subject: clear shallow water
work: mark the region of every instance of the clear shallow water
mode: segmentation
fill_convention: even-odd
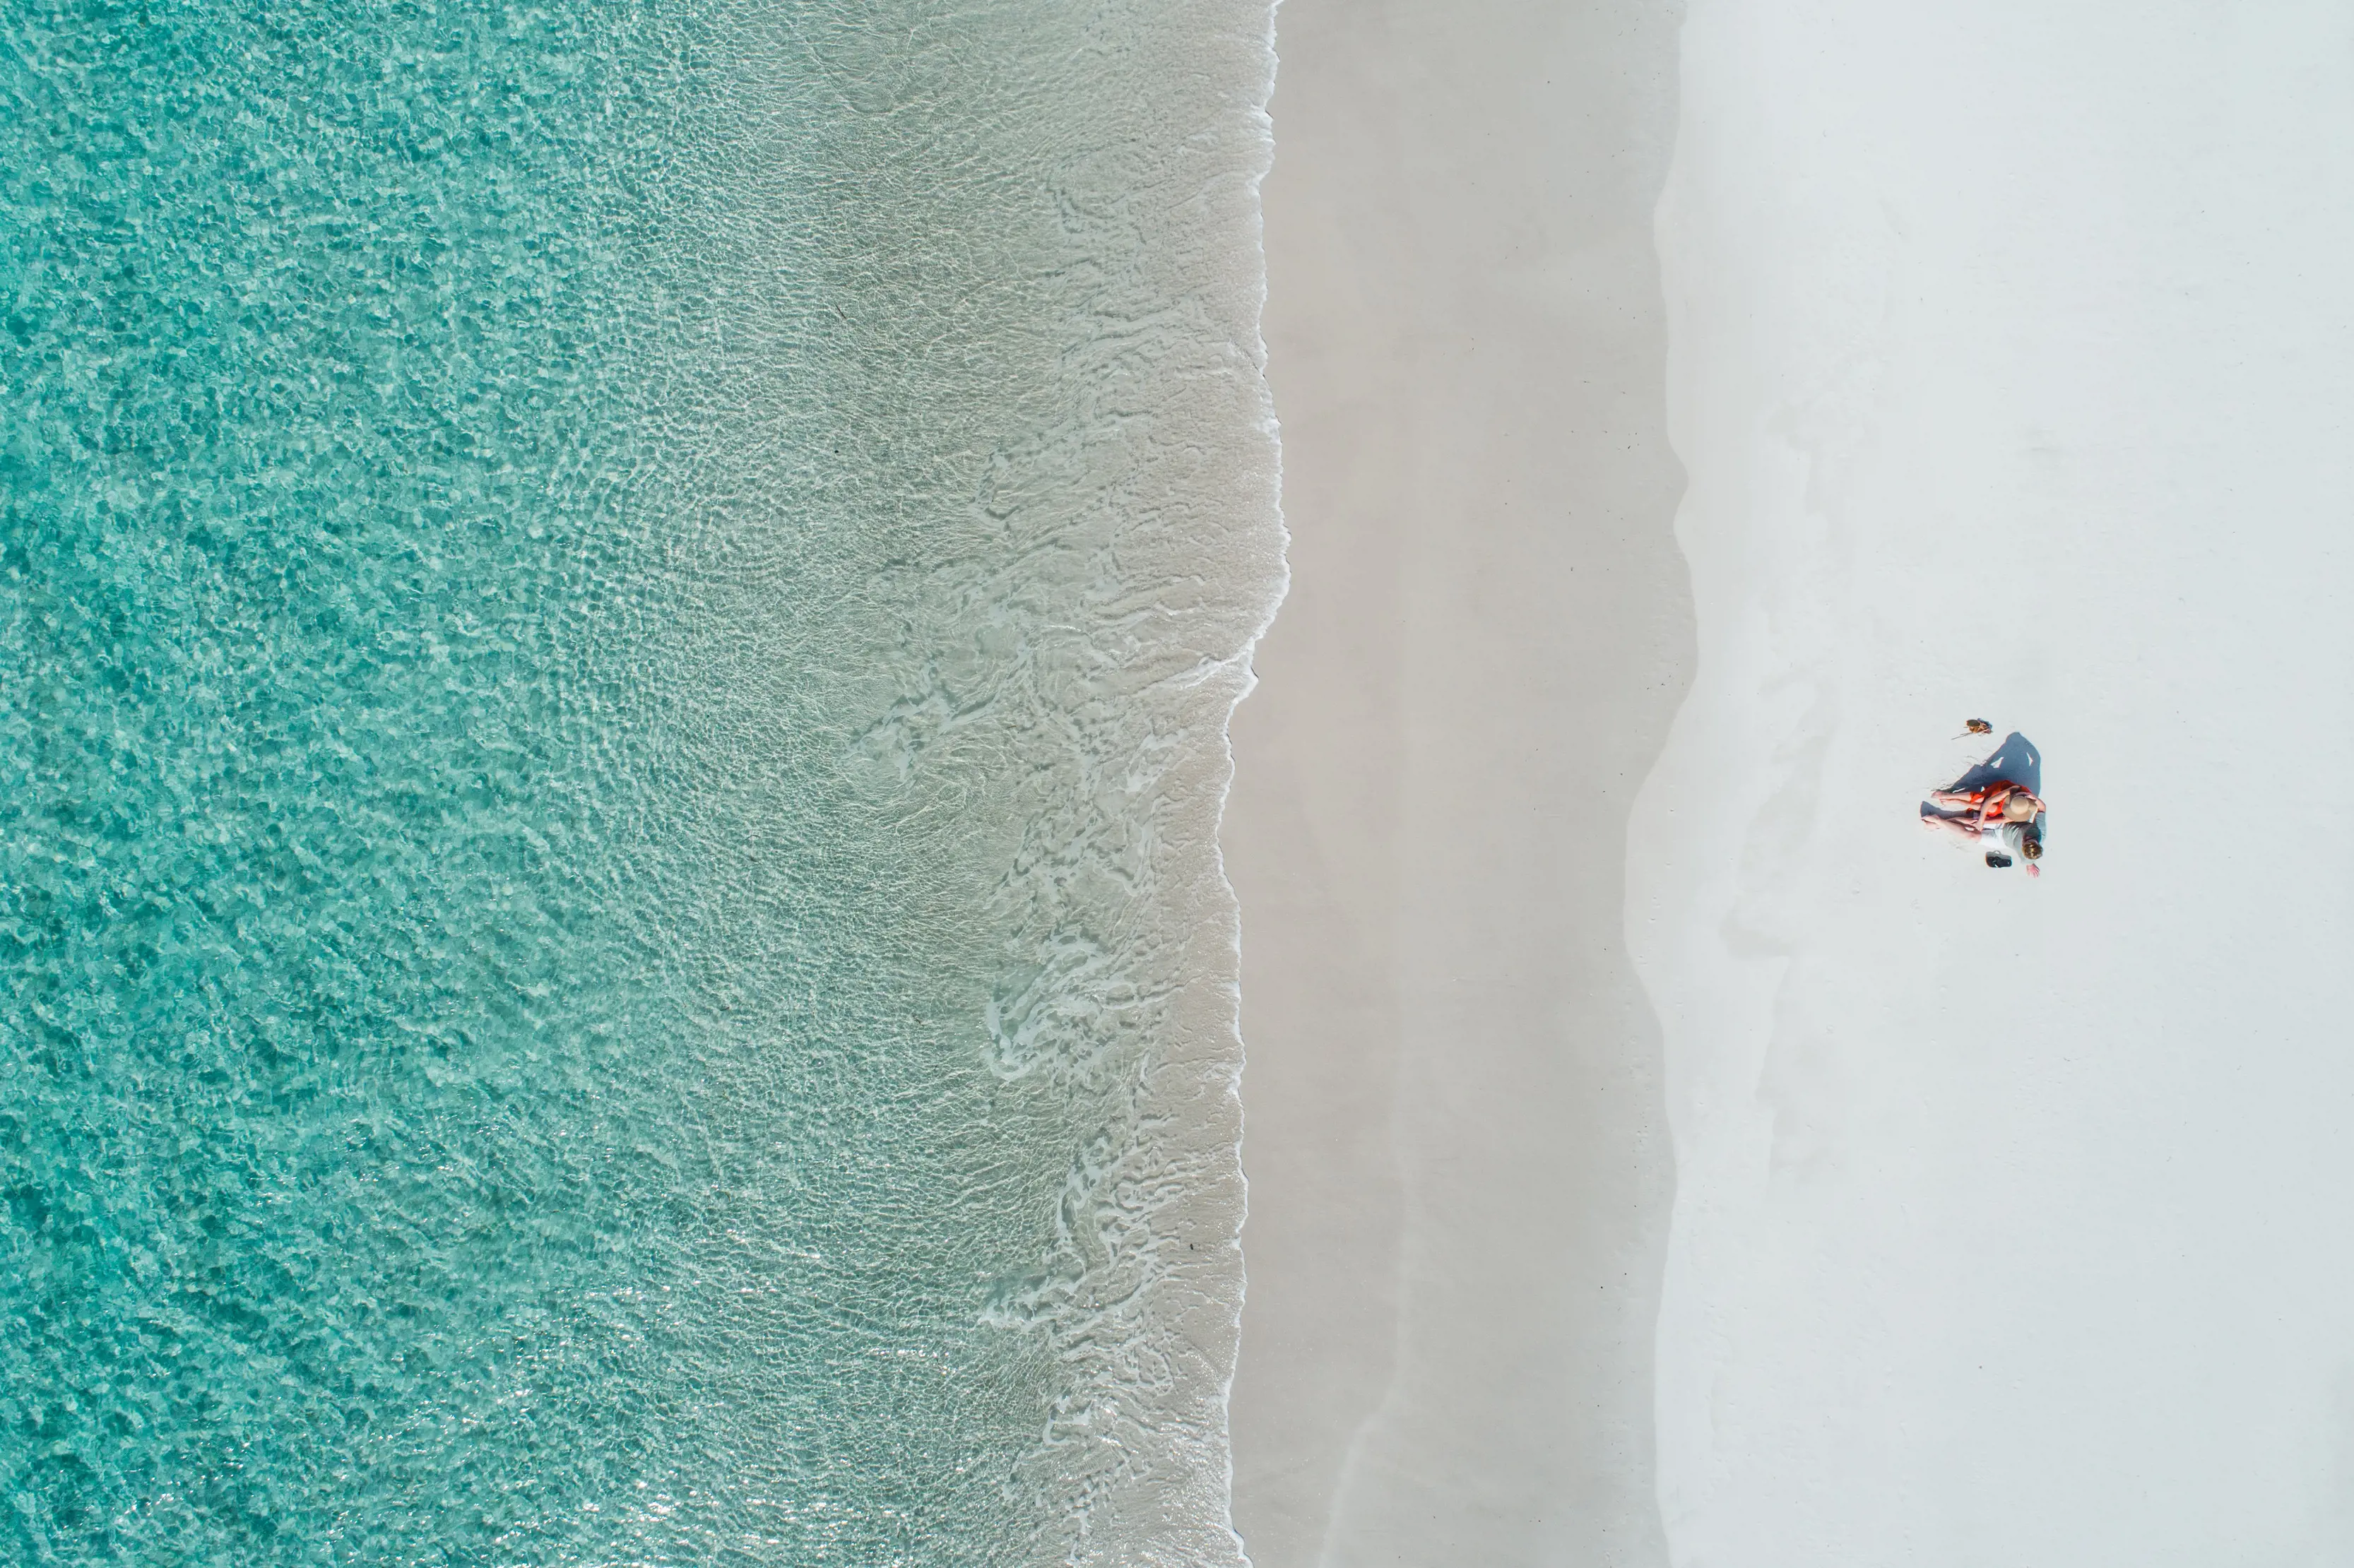
[[[1132,7],[741,5],[705,3],[281,8],[14,4],[0,13],[0,1393],[5,1555],[34,1563],[1012,1563],[1226,1560],[1222,1397],[1237,1289],[1231,907],[1210,851],[1227,712],[1279,573],[1255,323],[1267,16],[1248,5],[1163,18]]]

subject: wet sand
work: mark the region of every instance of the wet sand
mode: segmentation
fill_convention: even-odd
[[[1257,1568],[1373,1563],[1663,1563],[1652,1472],[1652,1341],[1672,1179],[1663,1124],[1659,1026],[1625,955],[1623,889],[1627,817],[1691,678],[1693,639],[1687,581],[1671,530],[1682,481],[1664,429],[1665,330],[1651,226],[1675,123],[1676,6],[1288,0],[1278,16],[1275,168],[1264,189],[1270,290],[1265,326],[1284,450],[1291,595],[1256,658],[1260,686],[1236,713],[1224,854],[1242,903],[1246,1298],[1232,1407],[1235,1521]]]

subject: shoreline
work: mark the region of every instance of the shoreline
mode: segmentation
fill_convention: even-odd
[[[1291,591],[1254,652],[1257,685],[1229,725],[1236,768],[1221,832],[1225,869],[1241,901],[1246,1300],[1230,1411],[1235,1525],[1257,1568],[1401,1561],[1665,1563],[1650,1474],[1651,1339],[1670,1181],[1661,1122],[1658,1030],[1620,939],[1626,819],[1691,675],[1690,598],[1670,529],[1681,480],[1665,436],[1665,323],[1650,228],[1674,125],[1676,10],[1629,3],[1568,17],[1525,0],[1495,0],[1437,16],[1415,5],[1288,0],[1278,17],[1275,164],[1261,190],[1269,291],[1263,327],[1281,447]]]

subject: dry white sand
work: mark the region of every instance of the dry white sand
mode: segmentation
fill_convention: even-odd
[[[1691,637],[1685,576],[1670,532],[1681,479],[1665,440],[1663,323],[1651,227],[1673,123],[1674,10],[1654,4],[1287,0],[1278,16],[1275,171],[1265,185],[1270,370],[1282,429],[1293,585],[1233,726],[1237,770],[1222,838],[1243,911],[1247,1292],[1232,1409],[1235,1520],[1257,1568],[1369,1564],[1649,1564],[1662,1561],[1651,1468],[1651,1344],[1669,1187],[1655,1024],[1620,936],[1626,818],[1688,680]]]
[[[1636,820],[1628,931],[1666,1022],[1678,1196],[1659,1338],[1659,1484],[1675,1561],[1720,1568],[1889,1564],[2077,1568],[2354,1563],[2354,11],[2341,4],[1696,0],[1685,43],[1681,130],[1660,226],[1673,335],[1670,401],[1691,485],[1679,524],[1699,606],[1700,676]],[[1914,824],[1917,800],[1960,759],[1949,736],[1980,715],[2041,747],[2052,835],[2041,881],[1988,870]]]

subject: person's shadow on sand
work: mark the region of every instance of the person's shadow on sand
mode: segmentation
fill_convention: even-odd
[[[1993,753],[1945,789],[1949,792],[1966,794],[1995,783],[2009,781],[2024,787],[2028,792],[2041,798],[2040,751],[2020,733],[2012,731]]]

